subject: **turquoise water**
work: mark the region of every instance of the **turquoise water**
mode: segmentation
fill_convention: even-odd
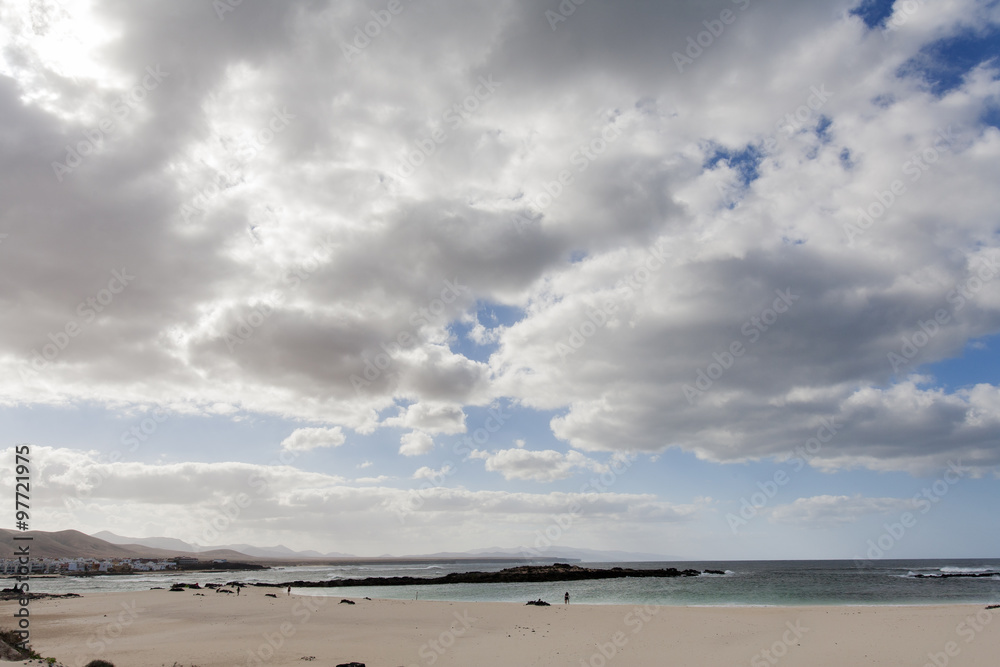
[[[586,564],[595,567],[626,567],[645,569],[665,567],[724,570],[728,574],[670,578],[636,578],[566,582],[499,584],[461,584],[394,587],[306,588],[292,590],[297,594],[355,598],[416,599],[426,600],[522,602],[539,597],[551,603],[561,603],[564,592],[570,592],[572,603],[735,606],[778,605],[880,605],[974,603],[1000,603],[1000,559],[871,560],[863,568],[850,561],[746,561]],[[381,576],[438,577],[453,571],[493,571],[524,563],[512,561],[508,563],[471,563],[434,565],[316,566],[293,567],[264,571],[216,573],[148,573],[140,575],[78,578],[36,579],[31,582],[32,591],[52,593],[143,590],[176,582],[222,583],[238,580],[248,583]],[[985,572],[988,576],[981,578],[946,578],[939,575],[957,572]],[[915,574],[927,574],[933,578],[916,578]]]

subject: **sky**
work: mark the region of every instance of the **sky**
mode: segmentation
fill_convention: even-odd
[[[602,0],[289,0],[8,0],[0,8],[0,411],[5,461],[30,445],[31,528],[179,538],[202,545],[245,543],[371,556],[520,546],[538,556],[555,546],[634,551],[687,559],[995,557],[1000,456],[1000,5],[996,1]],[[10,466],[0,485],[13,498]]]

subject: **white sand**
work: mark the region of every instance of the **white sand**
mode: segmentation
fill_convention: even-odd
[[[675,665],[798,665],[814,667],[856,665],[935,665],[945,665],[995,667],[1000,664],[1000,621],[981,605],[893,607],[648,607],[583,605],[531,607],[518,604],[372,600],[356,599],[356,605],[339,604],[339,597],[286,596],[283,589],[276,599],[264,596],[279,589],[245,588],[239,597],[207,591],[202,594],[161,590],[132,593],[88,594],[84,598],[34,601],[31,605],[31,643],[38,652],[73,667],[101,657],[120,667],[191,665],[206,667],[252,665],[331,667],[354,660],[370,667],[455,666],[611,665],[615,667]],[[17,603],[4,601],[0,614],[9,619]]]

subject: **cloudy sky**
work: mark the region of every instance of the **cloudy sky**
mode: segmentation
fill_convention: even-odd
[[[243,542],[369,555],[555,544],[705,558],[862,558],[881,537],[886,557],[995,556],[1000,452],[1000,58],[1000,5],[984,0],[897,1],[693,0],[345,0],[8,0],[0,8],[0,418],[9,461],[15,444],[32,444],[32,528],[175,537],[207,545]],[[902,537],[883,537],[910,512]]]

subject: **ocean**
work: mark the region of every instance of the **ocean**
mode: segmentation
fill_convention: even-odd
[[[849,560],[815,561],[703,561],[623,563],[579,563],[591,567],[706,569],[722,570],[726,574],[670,578],[643,578],[537,583],[469,584],[292,589],[295,594],[338,597],[462,601],[524,602],[540,598],[554,604],[561,602],[567,590],[574,604],[635,604],[693,606],[895,605],[913,605],[965,603],[1000,604],[1000,559],[867,560],[862,567]],[[240,572],[179,572],[81,577],[33,578],[30,584],[33,592],[63,593],[116,592],[166,587],[175,582],[222,583],[237,580],[247,583],[385,576],[437,577],[451,572],[492,571],[524,564],[516,559],[507,563],[475,562],[403,565],[299,566]],[[982,573],[988,576],[974,578],[942,576],[963,573]]]

